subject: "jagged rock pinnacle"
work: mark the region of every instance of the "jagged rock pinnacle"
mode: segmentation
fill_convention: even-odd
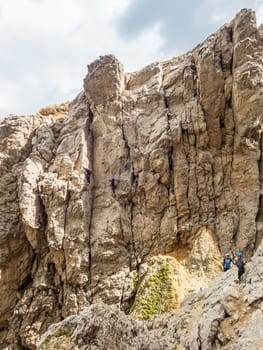
[[[111,102],[117,99],[120,95],[122,91],[124,82],[124,76],[123,67],[121,63],[112,55],[105,55],[96,60],[92,63],[88,65],[88,74],[84,81],[84,89],[90,103],[97,105],[104,104],[104,106],[107,102]]]

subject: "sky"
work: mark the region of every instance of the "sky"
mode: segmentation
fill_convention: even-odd
[[[125,71],[130,72],[140,69],[153,62],[166,60],[190,50],[224,24],[230,21],[240,9],[247,7],[256,11],[258,24],[263,23],[263,0],[75,0],[0,0],[0,119],[9,114],[32,114],[38,112],[42,107],[71,100],[82,90],[83,79],[87,73],[87,65],[93,61],[101,55],[113,54],[123,63]]]

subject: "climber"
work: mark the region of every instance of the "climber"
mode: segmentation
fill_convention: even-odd
[[[241,281],[241,277],[245,271],[245,264],[243,260],[243,254],[239,252],[238,254],[237,252],[237,256],[234,262],[235,266],[236,265],[238,269],[238,278],[239,282]]]
[[[90,178],[92,174],[92,170],[89,168],[85,168],[84,166],[83,170],[84,168],[85,175],[88,183],[90,183]]]
[[[223,270],[226,271],[230,269],[231,268],[231,264],[233,264],[234,263],[229,253],[226,253],[224,258],[223,261]]]
[[[115,194],[115,191],[117,186],[116,181],[114,177],[112,177],[110,181],[110,183],[113,194]]]

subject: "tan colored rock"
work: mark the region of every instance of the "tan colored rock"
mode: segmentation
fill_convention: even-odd
[[[80,311],[89,305],[104,302],[129,312],[131,300],[137,299],[133,276],[135,270],[139,275],[144,267],[158,271],[152,262],[159,256],[165,256],[173,272],[181,277],[171,279],[174,298],[164,311],[177,307],[188,292],[208,284],[219,272],[220,254],[242,250],[247,259],[253,255],[263,238],[262,173],[262,36],[257,28],[254,11],[242,10],[236,18],[186,55],[161,63],[154,63],[135,73],[124,73],[121,63],[112,55],[103,56],[91,64],[84,82],[84,89],[69,106],[69,110],[57,110],[58,105],[53,106],[57,114],[40,115],[23,117],[12,116],[0,123],[0,188],[1,192],[0,239],[1,296],[0,319],[0,338],[5,347],[20,344],[33,350],[39,338],[51,324]],[[217,330],[225,314],[221,295],[214,298],[205,292],[207,307],[201,293],[190,298],[195,308],[182,309],[186,318],[177,318],[174,344],[185,337],[185,348],[199,349],[198,338],[202,339],[204,349],[230,342],[232,335]],[[233,299],[228,309],[235,308],[235,298],[241,298],[242,293],[236,294],[233,282],[223,294]],[[255,292],[247,291],[252,303],[262,293],[258,286]],[[116,180],[116,190],[113,194],[110,182],[113,176]],[[106,309],[94,306],[92,311],[104,313]],[[240,319],[241,313],[233,313],[233,322]],[[84,167],[93,170],[89,179],[86,175]],[[190,319],[199,318],[198,328]],[[163,349],[158,341],[152,348]],[[143,334],[144,324],[139,323]],[[198,316],[201,309],[205,316]],[[143,335],[138,345],[145,340]],[[186,283],[182,286],[182,277]]]
[[[133,275],[136,293],[135,299],[131,308],[131,316],[136,319],[147,319],[152,317],[157,314],[168,312],[179,307],[184,298],[191,293],[200,291],[208,287],[211,281],[222,271],[221,256],[215,236],[211,231],[202,227],[192,239],[191,244],[183,245],[174,252],[173,255],[158,256],[151,258],[148,264],[141,265],[138,276],[134,270]]]
[[[119,61],[112,55],[108,55],[102,56],[99,59],[88,65],[88,69],[89,73],[84,80],[84,88],[88,97],[90,103],[94,105],[104,105],[108,103],[113,103],[119,99],[124,86],[124,75],[123,68]]]
[[[69,104],[67,103],[62,103],[60,104],[53,105],[46,107],[42,108],[39,112],[39,114],[43,116],[47,116],[58,119],[61,118],[63,118],[67,116],[69,108]]]
[[[86,308],[77,315],[69,317],[63,321],[50,327],[47,333],[43,335],[36,349],[50,349],[54,343],[62,348],[68,344],[74,348],[81,350],[89,348],[95,350],[105,349],[105,347],[113,349],[117,348],[130,350],[137,349],[163,349],[172,350],[176,349],[211,350],[221,349],[228,350],[244,350],[250,348],[254,350],[260,350],[263,344],[262,323],[262,298],[263,294],[262,283],[263,272],[262,257],[263,241],[254,258],[247,265],[247,270],[241,284],[236,283],[237,272],[236,268],[221,274],[214,280],[210,287],[200,292],[189,295],[184,301],[180,309],[145,321],[136,321],[114,307],[103,304],[96,304]],[[254,299],[249,301],[250,294],[257,289],[257,294]]]

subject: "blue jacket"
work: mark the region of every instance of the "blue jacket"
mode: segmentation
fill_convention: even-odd
[[[232,262],[233,264],[233,260],[229,257],[225,257],[223,261],[223,267],[226,269],[230,269],[231,265]]]

